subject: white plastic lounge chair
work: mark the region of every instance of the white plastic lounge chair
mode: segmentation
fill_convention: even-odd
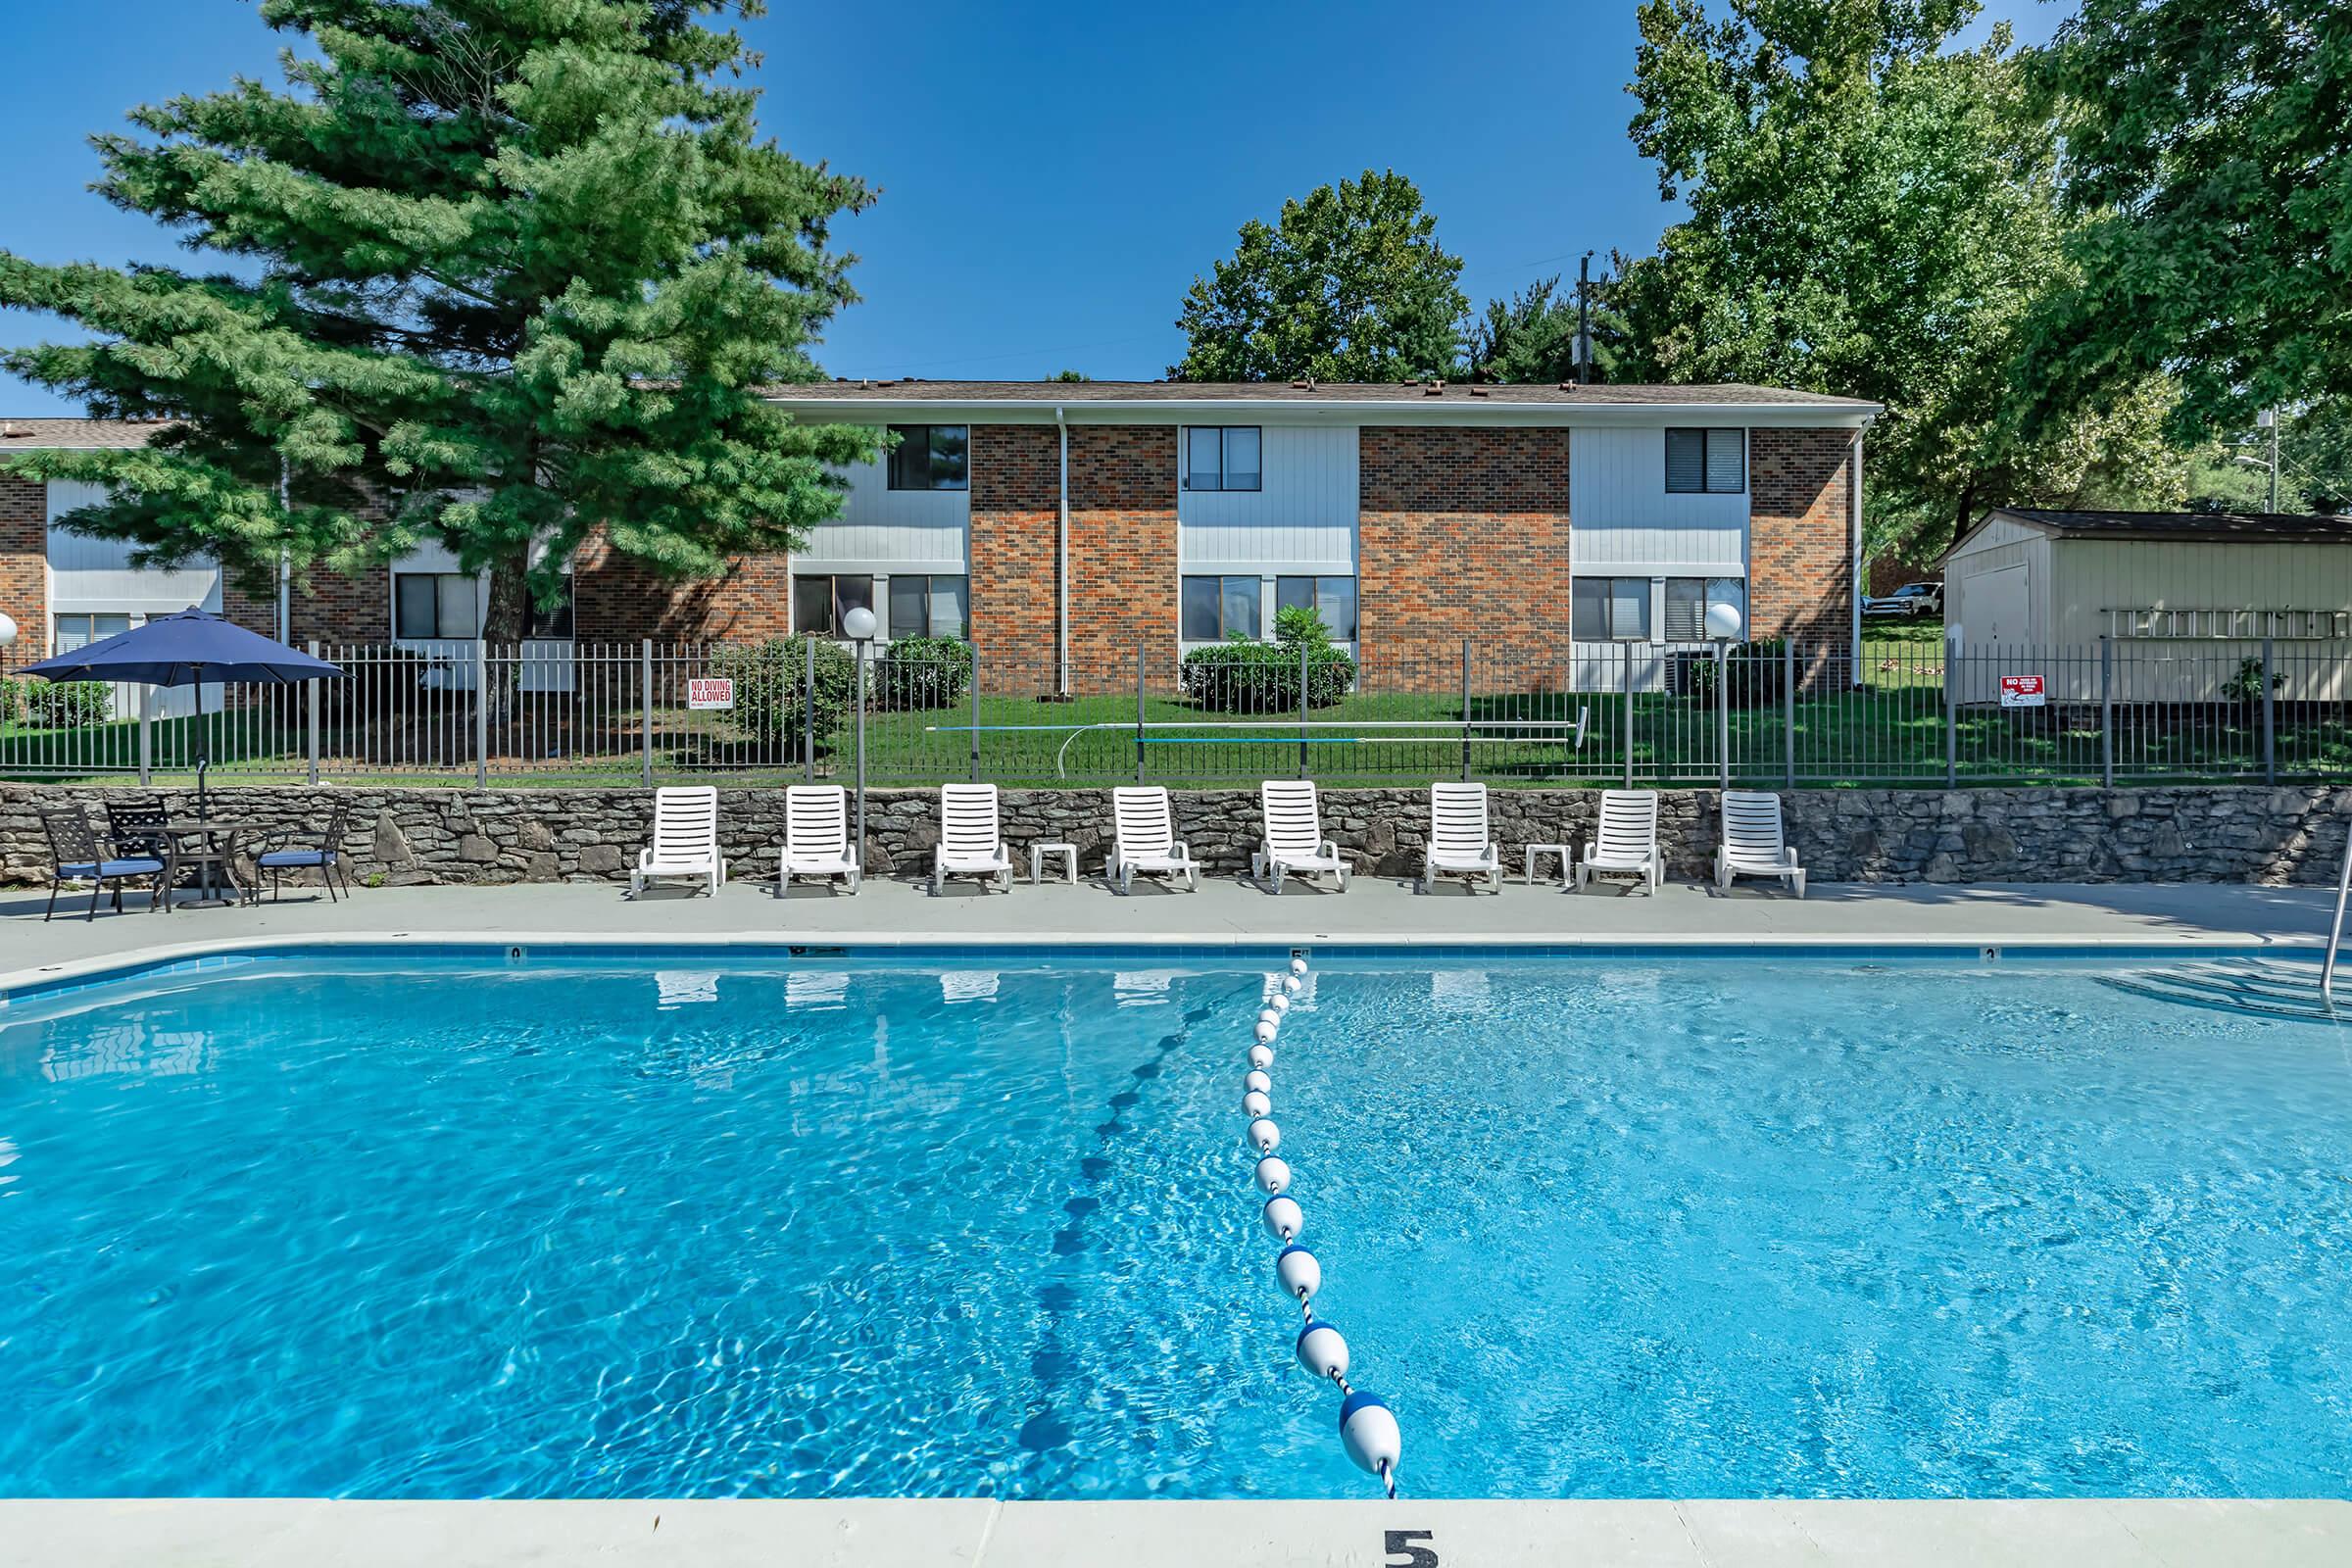
[[[860,883],[860,863],[850,848],[847,792],[838,786],[789,786],[786,791],[786,841],[779,855],[778,897],[784,896],[794,876],[846,880],[849,893],[857,894]]]
[[[703,881],[713,897],[725,881],[725,867],[717,833],[718,802],[715,787],[662,787],[655,791],[653,845],[641,853],[629,881],[629,898],[639,898],[649,880],[663,877],[688,877]]]
[[[1113,788],[1114,845],[1106,869],[1121,894],[1131,893],[1134,876],[1140,872],[1181,876],[1193,891],[1199,888],[1198,863],[1191,858],[1188,845],[1173,840],[1172,814],[1167,790],[1159,787]]]
[[[1728,791],[1723,796],[1722,838],[1718,848],[1716,873],[1718,890],[1728,890],[1734,878],[1741,875],[1779,878],[1788,882],[1799,900],[1804,896],[1806,873],[1798,864],[1794,850],[1786,844],[1782,804],[1776,793]]]
[[[1339,891],[1347,890],[1349,869],[1335,841],[1325,839],[1321,833],[1316,786],[1309,780],[1268,780],[1261,784],[1261,807],[1265,832],[1260,851],[1252,856],[1252,877],[1262,882],[1270,875],[1273,894],[1280,895],[1286,875],[1325,872],[1335,875]]]
[[[1012,863],[1002,837],[997,787],[993,784],[946,784],[941,790],[941,839],[935,853],[932,894],[938,896],[948,875],[999,879],[1008,892],[1012,883]]]
[[[1587,846],[1577,867],[1576,884],[1581,891],[1594,873],[1637,873],[1645,879],[1647,891],[1653,895],[1662,883],[1663,863],[1657,841],[1657,794],[1647,791],[1603,790],[1596,835]]]
[[[1498,846],[1489,838],[1488,788],[1482,783],[1439,783],[1431,787],[1431,829],[1420,891],[1431,893],[1440,874],[1455,874],[1470,878],[1485,877],[1494,891],[1500,892],[1501,868]]]

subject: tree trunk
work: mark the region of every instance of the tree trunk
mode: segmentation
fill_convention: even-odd
[[[482,624],[482,637],[487,646],[488,666],[482,673],[483,690],[476,695],[487,707],[489,722],[494,733],[510,724],[514,714],[520,666],[520,646],[527,623],[528,601],[527,559],[516,558],[494,564],[490,572],[488,598]]]

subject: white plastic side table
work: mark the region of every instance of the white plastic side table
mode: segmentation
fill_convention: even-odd
[[[1571,868],[1571,847],[1565,844],[1530,844],[1524,847],[1523,867],[1523,882],[1532,886],[1537,865],[1541,858],[1547,855],[1557,857],[1560,866],[1560,882],[1563,889],[1569,884]]]
[[[1034,843],[1030,848],[1031,880],[1033,884],[1042,883],[1042,867],[1045,857],[1051,854],[1061,857],[1066,881],[1073,886],[1077,884],[1077,850],[1075,845],[1062,842]]]

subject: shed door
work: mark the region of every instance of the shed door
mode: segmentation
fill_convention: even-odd
[[[1963,635],[1968,645],[2022,644],[2031,641],[2027,565],[2021,564],[1972,577],[1967,584]]]

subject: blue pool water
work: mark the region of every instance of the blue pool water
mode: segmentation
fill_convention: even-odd
[[[1336,1400],[1290,1358],[1298,1313],[1276,1294],[1236,1109],[1259,969],[1004,958],[943,965],[652,958],[638,961],[291,960],[124,982],[0,1010],[0,1494],[1367,1496],[1334,1434]],[[1318,1302],[1402,1421],[1408,1494],[1493,1496],[2352,1494],[2352,1056],[2338,1028],[2155,1001],[2091,966],[1627,957],[1323,964],[1280,1045],[1275,1103],[1327,1283]]]

